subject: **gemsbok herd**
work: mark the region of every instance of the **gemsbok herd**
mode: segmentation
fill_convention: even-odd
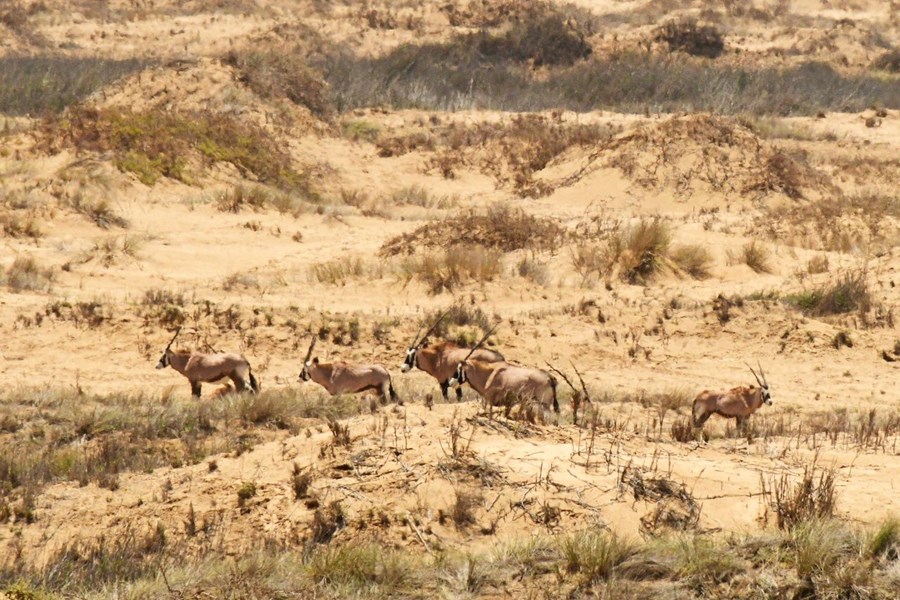
[[[479,394],[490,411],[495,407],[502,407],[508,419],[513,409],[518,409],[520,418],[544,421],[547,411],[561,412],[557,396],[557,379],[548,371],[510,363],[498,352],[481,347],[496,330],[496,326],[489,330],[471,349],[446,341],[430,344],[429,337],[447,315],[448,310],[420,338],[421,327],[408,348],[400,370],[405,373],[417,368],[438,380],[444,401],[448,400],[448,389],[455,386],[457,402],[462,399],[462,385],[467,384]],[[170,366],[190,380],[192,396],[199,398],[202,384],[232,380],[236,392],[259,393],[259,386],[248,361],[243,355],[231,353],[178,352],[170,349],[181,331],[180,326],[165,348],[156,369]],[[334,395],[375,391],[383,404],[392,401],[403,403],[395,391],[389,371],[380,365],[339,362],[324,363],[312,355],[317,341],[313,335],[298,380],[305,382],[312,380]],[[745,427],[748,418],[764,404],[772,404],[770,390],[762,366],[758,363],[759,375],[748,365],[759,386],[739,386],[726,391],[703,391],[694,399],[692,409],[692,426],[700,430],[712,414],[735,419],[739,431]],[[548,367],[563,378],[572,389],[573,422],[577,424],[579,407],[591,400],[579,369],[573,364],[582,388],[576,388],[566,375],[548,363]]]

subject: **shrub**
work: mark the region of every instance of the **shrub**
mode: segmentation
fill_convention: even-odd
[[[671,256],[672,261],[682,270],[695,279],[706,279],[710,277],[713,260],[711,253],[705,247],[698,245],[681,245],[673,249]]]
[[[344,256],[329,261],[314,263],[310,268],[311,273],[313,278],[320,283],[332,285],[345,285],[348,279],[361,277],[366,274],[367,270],[362,260],[358,257]]]
[[[553,12],[545,15],[531,13],[523,20],[515,22],[512,27],[505,35],[500,37],[485,33],[476,34],[473,45],[477,48],[479,53],[493,61],[529,62],[535,66],[550,65],[570,65],[591,55],[593,49],[585,40],[584,32],[579,29],[561,14]]]
[[[302,47],[296,46],[292,48],[272,47],[257,49],[231,50],[225,57],[224,62],[232,66],[238,71],[240,80],[261,97],[271,99],[286,98],[296,104],[307,107],[313,114],[323,118],[330,118],[334,111],[328,95],[327,85],[321,74],[307,63],[308,52]]]
[[[129,224],[127,220],[116,213],[114,209],[106,199],[88,200],[80,190],[70,198],[67,203],[75,212],[84,216],[102,229],[108,229],[112,227],[127,228]]]
[[[306,177],[293,169],[291,157],[265,130],[227,115],[208,113],[177,113],[160,110],[137,112],[116,108],[99,109],[80,107],[69,110],[65,115],[48,117],[42,124],[42,147],[54,153],[69,145],[83,151],[112,152],[114,164],[121,170],[132,172],[145,184],[153,185],[161,175],[190,183],[186,158],[191,152],[209,162],[223,161],[233,164],[241,173],[254,175],[260,182],[303,192],[315,196]]]
[[[565,230],[555,219],[533,216],[520,209],[514,209],[504,205],[489,208],[485,213],[472,211],[440,221],[426,224],[409,233],[392,238],[383,244],[379,252],[383,256],[394,256],[400,254],[411,254],[421,248],[445,248],[449,239],[458,245],[478,246],[508,252],[521,249],[542,250],[554,250],[564,242]]]
[[[27,237],[36,240],[44,236],[43,232],[40,227],[38,220],[32,215],[23,217],[14,212],[7,212],[0,215],[0,228],[6,236],[13,238],[18,238]]]
[[[55,278],[54,270],[41,267],[32,256],[18,256],[8,268],[5,273],[5,284],[9,289],[17,292],[22,291],[37,291],[49,289]]]
[[[695,56],[701,56],[709,58],[716,58],[721,55],[724,49],[723,33],[713,25],[707,25],[699,24],[695,19],[685,19],[668,22],[659,28],[656,35],[656,40],[667,43],[670,51],[682,51]]]

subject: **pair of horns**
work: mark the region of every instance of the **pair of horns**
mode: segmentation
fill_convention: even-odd
[[[412,342],[411,347],[416,348],[430,335],[431,335],[441,322],[449,313],[451,309],[449,309],[441,314],[435,322],[421,338],[419,337],[424,326],[420,326],[420,327]]]
[[[575,371],[579,379],[584,397],[589,402],[591,402],[585,382],[580,372],[573,362],[570,361],[570,364]],[[564,373],[552,365],[548,362],[546,362],[547,366],[554,372],[561,376],[565,381],[576,393],[579,391]]]
[[[314,333],[306,356],[303,363],[304,364],[308,363],[311,357],[317,340],[317,337]]]
[[[760,363],[758,359],[759,375],[755,372],[749,364],[745,362],[745,364],[751,371],[760,387],[768,387],[765,375]],[[762,379],[759,378],[761,374]]]
[[[167,345],[166,347],[166,351],[168,351],[175,340],[179,334],[183,326],[179,326],[170,341]]]
[[[465,362],[476,350],[478,350],[495,331],[499,327],[500,323],[499,322],[490,329],[487,332],[479,341],[470,351],[467,355],[461,362]]]

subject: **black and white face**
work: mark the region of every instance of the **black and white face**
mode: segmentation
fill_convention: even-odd
[[[309,368],[314,365],[318,364],[319,361],[317,357],[311,361],[307,361],[304,365],[299,376],[299,380],[305,382],[310,380],[311,378],[309,371]]]
[[[465,371],[465,363],[459,363],[457,366],[455,375],[449,380],[448,384],[451,386],[460,386],[466,383],[467,379]]]
[[[771,405],[773,401],[772,400],[770,392],[768,386],[764,384],[761,388],[762,397],[763,401],[766,405]]]
[[[156,367],[156,369],[163,369],[169,366],[168,350],[163,352],[163,354]]]
[[[406,353],[405,359],[400,368],[401,372],[406,373],[413,369],[416,365],[416,358],[418,347],[409,347]]]

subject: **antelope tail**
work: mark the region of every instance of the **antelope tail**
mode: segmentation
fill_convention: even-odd
[[[392,384],[392,381],[389,381],[389,391],[390,397],[392,401],[396,401],[398,400],[398,396]]]
[[[557,393],[557,382],[556,378],[550,375],[550,385],[552,390],[553,396],[553,408],[556,413],[560,413],[560,407],[558,402]]]
[[[254,393],[259,393],[259,386],[258,382],[252,373],[252,368],[248,367],[248,374],[250,386]]]

